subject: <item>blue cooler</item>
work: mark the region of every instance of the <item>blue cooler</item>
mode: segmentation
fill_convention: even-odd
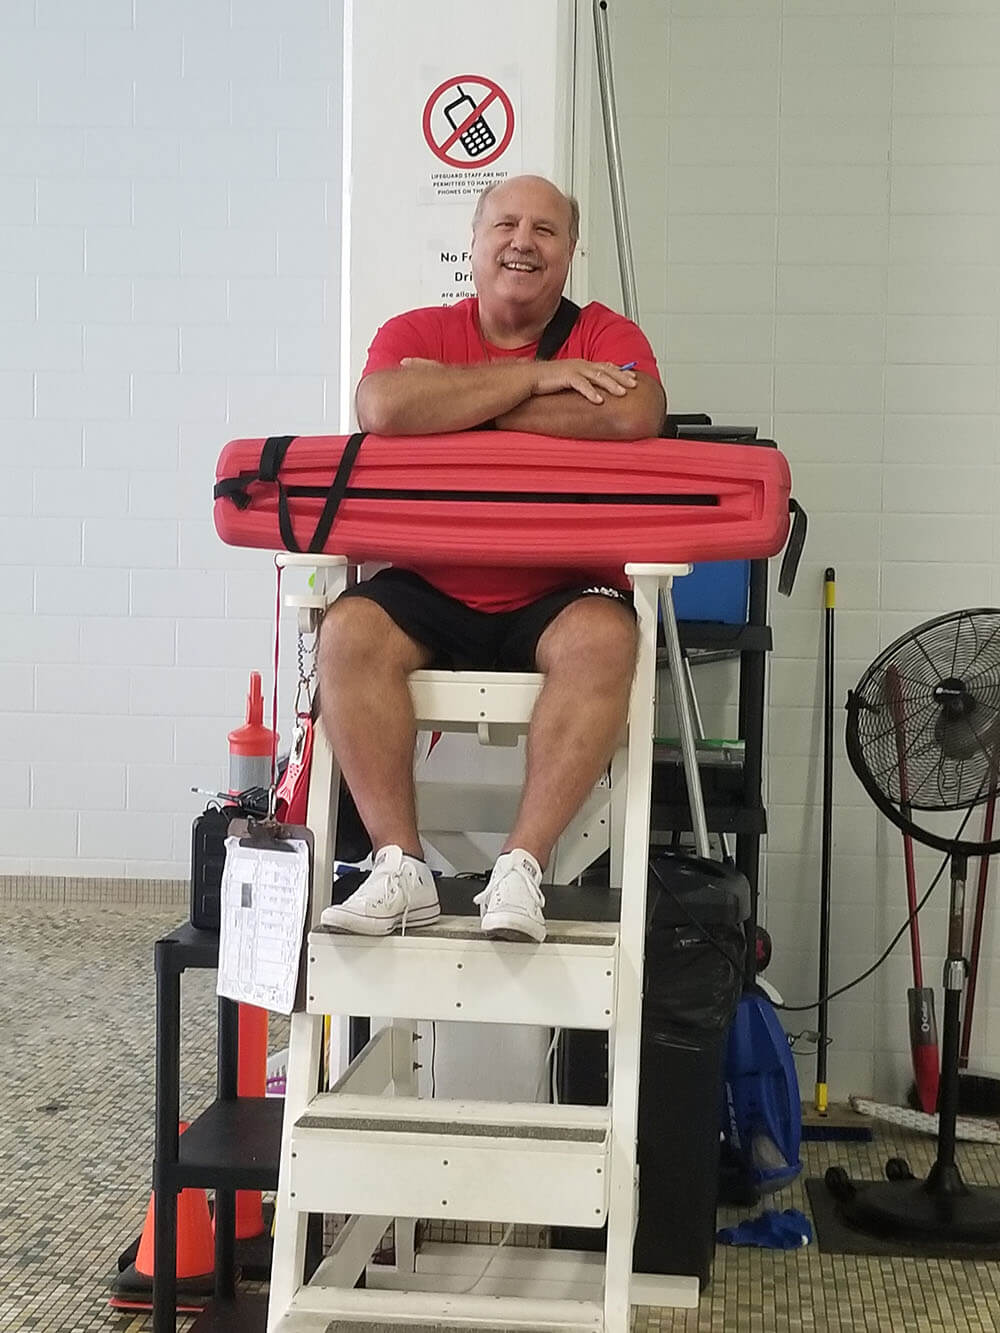
[[[672,589],[676,615],[679,620],[720,622],[739,626],[747,622],[750,574],[750,562],[746,560],[705,562],[695,564],[689,576],[675,580]]]

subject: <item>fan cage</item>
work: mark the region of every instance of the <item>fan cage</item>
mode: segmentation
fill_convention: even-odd
[[[973,608],[943,615],[902,635],[873,661],[848,699],[847,746],[849,760],[873,801],[898,825],[929,844],[951,850],[956,844],[914,824],[913,812],[963,812],[987,801],[1000,787],[1000,608]],[[980,844],[962,844],[976,850]]]

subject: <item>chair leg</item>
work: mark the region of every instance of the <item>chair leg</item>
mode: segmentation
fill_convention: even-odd
[[[396,1268],[401,1273],[414,1274],[416,1267],[416,1218],[395,1218],[394,1223],[394,1243]]]
[[[623,747],[617,750],[612,759],[610,773],[610,797],[608,813],[609,827],[610,881],[611,887],[620,887],[623,882],[623,864],[625,825],[628,751]]]
[[[323,1054],[324,1023],[322,1016],[299,1012],[292,1015],[275,1222],[271,1283],[268,1310],[268,1330],[275,1326],[304,1280],[307,1255],[309,1214],[295,1210],[285,1192],[288,1187],[291,1128],[320,1088]],[[306,822],[314,833],[313,876],[310,909],[310,927],[314,929],[331,897],[337,815],[335,793],[339,792],[340,773],[320,720],[316,720]]]
[[[280,1161],[279,1188],[276,1196],[274,1238],[267,1327],[272,1330],[305,1279],[309,1214],[295,1210],[287,1193],[291,1130],[297,1118],[311,1101],[319,1085],[322,1051],[322,1016],[297,1013],[292,1016]]]
[[[656,579],[637,577],[634,582],[635,603],[639,624],[639,650],[629,710],[626,791],[623,837],[618,979],[614,1023],[609,1033],[609,1068],[612,1139],[609,1166],[609,1200],[604,1310],[606,1333],[627,1333],[630,1324],[632,1256],[636,1212],[638,1084],[639,1080],[640,1029],[654,723],[656,616]]]

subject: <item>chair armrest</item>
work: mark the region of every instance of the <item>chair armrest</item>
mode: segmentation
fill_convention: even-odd
[[[634,579],[641,577],[654,577],[658,579],[669,577],[683,577],[690,574],[693,567],[690,563],[684,564],[675,563],[671,564],[629,562],[624,565],[625,574]]]
[[[297,553],[282,550],[274,552],[274,563],[280,567],[304,567],[325,568],[343,566],[351,563],[346,556],[341,555]]]

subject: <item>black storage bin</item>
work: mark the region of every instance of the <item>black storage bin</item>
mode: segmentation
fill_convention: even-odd
[[[225,862],[225,843],[231,818],[255,812],[242,809],[235,804],[221,808],[212,804],[193,821],[192,836],[190,922],[194,928],[216,931],[220,930],[221,888]],[[361,861],[372,851],[370,840],[365,830],[350,792],[345,783],[340,784],[335,860],[354,863]],[[279,778],[285,767],[284,761],[279,767]]]
[[[743,874],[717,863],[663,852],[651,860],[644,977],[638,1118],[638,1217],[633,1256],[633,1271],[697,1276],[702,1287],[709,1281],[713,1256],[718,1179],[720,1114],[726,1037],[742,988],[745,941],[743,924],[749,915],[749,887]],[[557,1084],[561,1102],[596,1105],[607,1103],[607,1035],[599,1031],[564,1031],[560,1042]],[[601,1249],[606,1243],[606,1229],[555,1227],[551,1241],[556,1248]]]
[[[215,931],[220,929],[221,886],[225,860],[225,845],[229,824],[235,813],[234,807],[221,808],[211,805],[193,821],[192,836],[190,922],[194,928]]]

